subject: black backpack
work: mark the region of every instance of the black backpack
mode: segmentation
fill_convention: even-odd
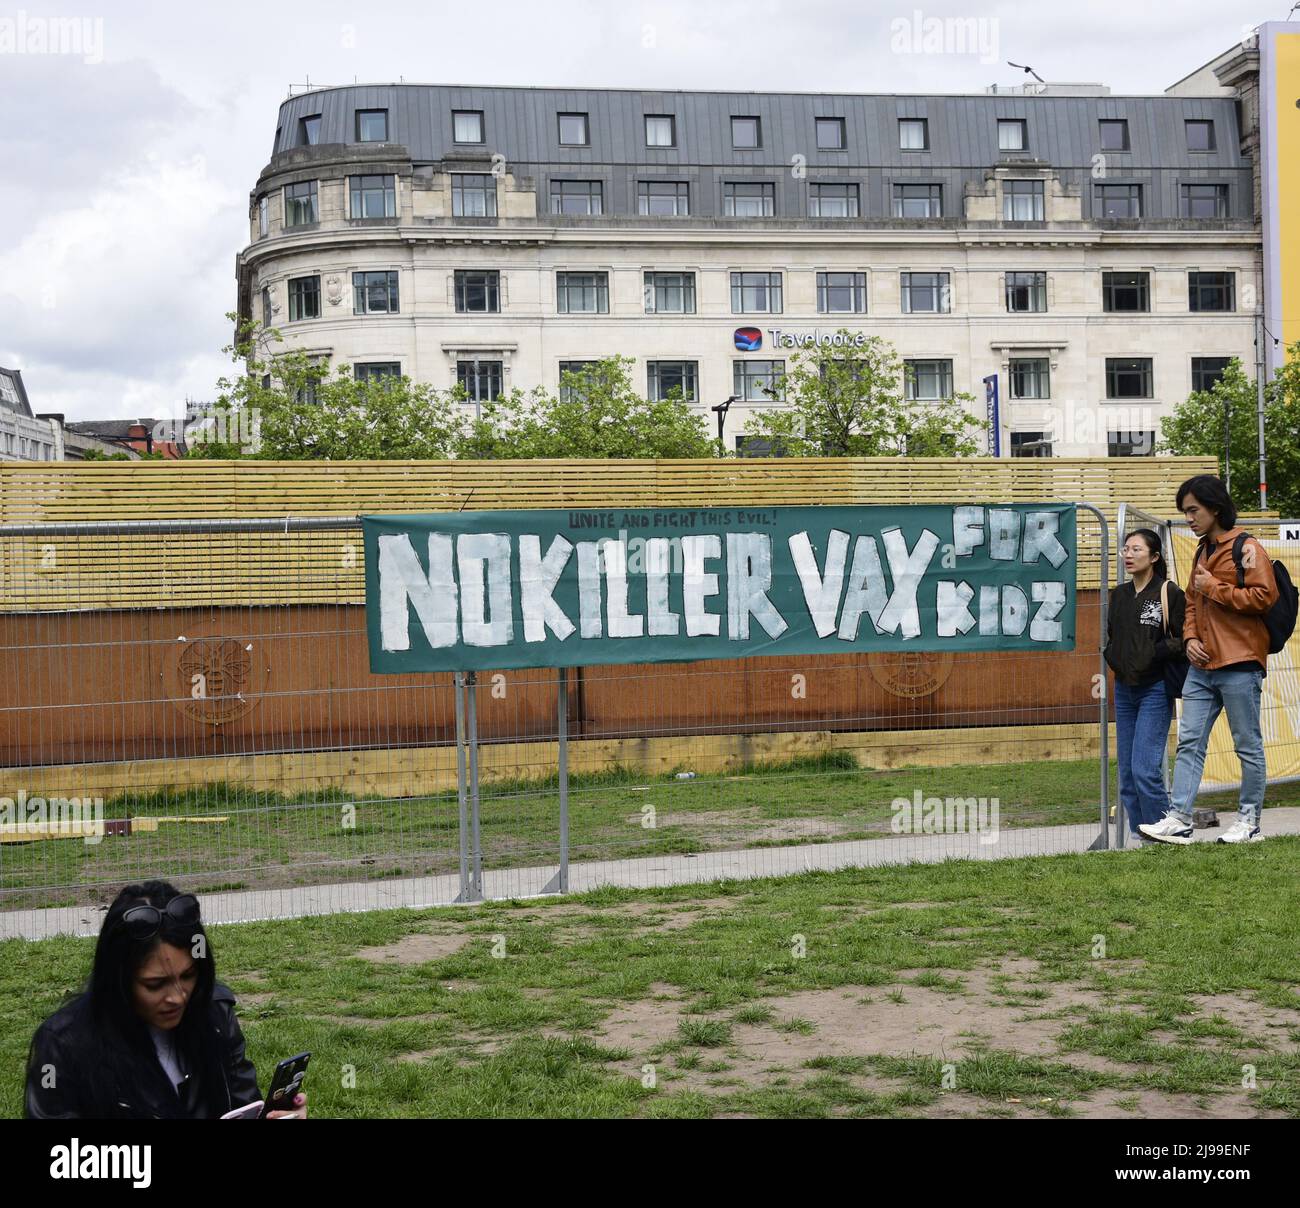
[[[1267,613],[1261,616],[1270,636],[1268,650],[1270,654],[1280,653],[1295,630],[1300,602],[1300,597],[1287,569],[1281,561],[1271,560],[1279,596]],[[1242,550],[1249,534],[1243,532],[1234,540],[1232,555],[1237,571],[1238,587],[1245,587],[1245,575]],[[1201,557],[1203,546],[1198,546],[1196,557]]]

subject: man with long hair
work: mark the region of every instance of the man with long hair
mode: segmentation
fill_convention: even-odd
[[[1141,825],[1138,830],[1152,839],[1171,844],[1192,842],[1193,804],[1199,788],[1211,729],[1221,712],[1226,712],[1241,770],[1238,819],[1219,839],[1220,843],[1252,842],[1263,838],[1260,827],[1266,772],[1260,717],[1262,681],[1266,673],[1269,637],[1263,618],[1279,596],[1271,561],[1259,542],[1236,527],[1237,509],[1220,478],[1201,474],[1184,482],[1177,491],[1176,504],[1199,541],[1187,586],[1183,635],[1190,668],[1185,682],[1170,811],[1158,823]],[[1241,552],[1241,581],[1233,549],[1238,537],[1246,537]]]

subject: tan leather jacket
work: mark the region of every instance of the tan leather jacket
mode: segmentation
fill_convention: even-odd
[[[1210,656],[1208,668],[1213,669],[1248,661],[1255,661],[1267,668],[1268,634],[1262,618],[1279,596],[1270,558],[1257,540],[1248,538],[1242,550],[1245,586],[1238,587],[1237,571],[1231,549],[1242,529],[1233,526],[1211,546],[1203,540],[1197,548],[1201,555],[1194,560],[1186,590],[1186,609],[1183,631],[1185,643],[1195,639],[1202,643]],[[1193,588],[1192,581],[1201,566],[1209,570],[1216,581],[1208,593],[1201,593]]]

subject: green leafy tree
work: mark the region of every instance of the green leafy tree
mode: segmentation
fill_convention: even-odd
[[[704,418],[674,389],[667,400],[651,401],[639,395],[630,381],[631,358],[612,357],[590,363],[580,371],[563,373],[558,397],[540,389],[525,393],[517,389],[497,400],[481,404],[481,413],[455,447],[457,456],[465,458],[628,458],[701,458],[713,456],[717,447],[707,434]]]
[[[1161,421],[1161,437],[1157,451],[1183,455],[1210,455],[1218,458],[1220,475],[1229,476],[1232,495],[1242,510],[1259,510],[1260,504],[1258,452],[1257,387],[1235,357],[1211,390],[1194,392]],[[1285,517],[1300,516],[1300,342],[1288,349],[1288,360],[1265,389],[1264,432],[1267,460],[1268,508]]]
[[[751,414],[745,435],[769,442],[773,450],[794,456],[971,456],[981,451],[979,437],[988,425],[968,412],[964,404],[975,401],[972,395],[960,393],[939,401],[907,400],[904,391],[904,365],[891,344],[879,336],[869,336],[860,347],[850,343],[854,334],[840,329],[846,339],[842,347],[823,345],[793,353],[785,376],[768,390],[775,399],[785,395],[786,407]]]
[[[223,350],[244,370],[218,380],[216,401],[208,413],[214,420],[212,432],[193,436],[188,455],[205,458],[251,458],[277,460],[443,459],[449,456],[465,421],[449,392],[404,377],[356,380],[349,364],[340,364],[329,374],[308,354],[299,350],[267,354],[262,346],[282,339],[276,329],[261,330],[254,321],[240,322],[234,342]]]

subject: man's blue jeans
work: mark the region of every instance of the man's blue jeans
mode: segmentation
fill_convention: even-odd
[[[1133,687],[1115,680],[1115,709],[1120,798],[1129,820],[1129,829],[1135,834],[1140,824],[1157,822],[1168,813],[1170,805],[1163,772],[1173,708],[1162,679],[1147,687]]]
[[[1186,677],[1172,791],[1172,812],[1185,824],[1191,825],[1194,803],[1200,784],[1210,732],[1221,711],[1226,711],[1236,753],[1241,764],[1240,817],[1248,826],[1259,827],[1266,779],[1266,767],[1260,720],[1263,669],[1259,667],[1233,670],[1222,669],[1206,670],[1192,665]]]

